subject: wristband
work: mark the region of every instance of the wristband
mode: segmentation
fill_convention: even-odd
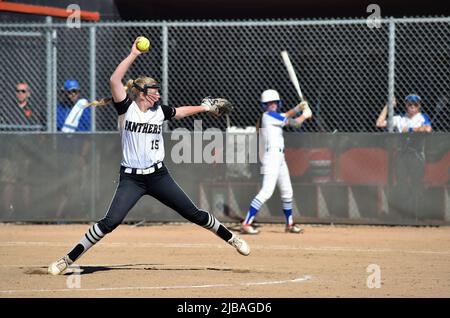
[[[412,133],[413,131],[414,133],[413,129],[414,128],[410,128],[409,127],[408,132]]]
[[[299,123],[294,119],[293,118],[289,118],[287,121],[287,125],[292,127],[295,128],[300,128],[301,124]]]
[[[203,103],[200,105],[204,107],[204,111],[209,112],[211,109],[212,108],[210,104],[204,103]]]

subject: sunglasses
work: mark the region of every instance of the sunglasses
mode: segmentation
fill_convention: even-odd
[[[16,93],[27,93],[27,91],[26,90],[16,89]]]
[[[419,107],[419,105],[414,103],[409,103],[411,104],[407,104],[406,107],[410,108],[414,108],[412,107],[417,108]]]
[[[77,94],[78,92],[78,90],[71,90],[66,93],[70,94]]]

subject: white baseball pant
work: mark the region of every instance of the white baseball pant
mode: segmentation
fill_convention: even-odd
[[[282,202],[291,202],[293,197],[293,192],[288,167],[286,163],[284,153],[280,151],[279,147],[265,152],[262,162],[261,173],[264,174],[262,187],[261,189],[255,198],[263,205],[272,195],[275,189],[275,186],[278,185],[281,195]]]

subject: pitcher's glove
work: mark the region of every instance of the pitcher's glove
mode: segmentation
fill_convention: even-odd
[[[219,98],[205,97],[202,101],[201,106],[205,106],[207,107],[207,111],[216,117],[219,117],[226,114],[230,114],[233,109],[232,105],[228,100],[223,98]]]

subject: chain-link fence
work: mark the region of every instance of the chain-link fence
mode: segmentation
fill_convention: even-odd
[[[3,77],[1,82],[0,131],[33,130],[55,132],[61,125],[61,109],[70,108],[73,104],[62,89],[65,79],[75,79],[81,84],[81,97],[93,100],[109,95],[109,77],[118,63],[127,55],[134,39],[139,35],[145,35],[152,39],[152,50],[139,58],[128,73],[127,79],[143,73],[152,76],[162,83],[163,102],[175,106],[198,104],[205,95],[225,96],[235,104],[235,111],[228,122],[224,119],[218,121],[202,114],[195,117],[203,119],[203,128],[235,126],[240,127],[254,126],[262,111],[259,105],[260,93],[270,87],[279,91],[284,102],[282,111],[294,106],[299,101],[280,57],[282,49],[289,52],[304,92],[316,116],[301,129],[313,132],[376,132],[375,122],[382,107],[390,98],[399,100],[398,112],[402,111],[402,102],[406,94],[415,93],[422,97],[423,111],[428,114],[436,131],[448,132],[450,128],[450,18],[383,19],[379,27],[370,28],[365,20],[211,22],[111,23],[84,24],[77,29],[49,22],[45,24],[0,24],[0,61]],[[116,116],[113,107],[89,109],[89,131],[116,131]],[[29,116],[16,105],[14,91],[17,82],[27,82],[31,89],[30,106],[34,112]],[[193,118],[169,123],[170,130],[181,126],[193,130]]]

